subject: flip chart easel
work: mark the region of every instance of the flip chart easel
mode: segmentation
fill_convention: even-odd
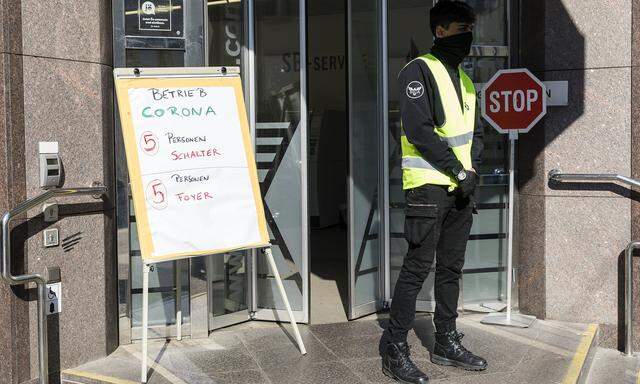
[[[147,383],[149,273],[152,265],[161,262],[226,253],[232,251],[265,248],[264,252],[286,309],[298,347],[304,356],[306,351],[270,247],[264,212],[238,69],[200,67],[196,68],[120,68],[114,70],[114,77],[138,231],[143,267],[142,330],[142,352],[141,383]],[[180,282],[177,278],[176,318],[177,338],[181,339],[182,315],[180,301]]]
[[[148,293],[150,264],[143,263],[143,289],[142,304],[143,308],[142,329],[142,356],[141,379],[141,383],[146,383],[148,371],[147,361],[148,347]],[[293,331],[297,344],[302,355],[306,355],[306,350],[289,301],[274,259],[271,248],[264,248],[265,256],[275,278],[279,292],[284,303]],[[182,315],[178,306],[176,317],[176,326],[181,326],[181,321],[177,318]],[[182,339],[179,336],[178,340]]]

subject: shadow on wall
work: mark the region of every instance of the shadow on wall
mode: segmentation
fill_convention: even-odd
[[[545,207],[536,196],[544,196],[547,177],[545,173],[545,148],[581,117],[584,112],[585,79],[583,71],[559,72],[553,71],[568,68],[584,68],[585,56],[585,39],[571,19],[561,0],[531,1],[519,0],[520,24],[518,30],[519,59],[514,66],[528,68],[543,81],[559,79],[569,80],[569,107],[550,107],[544,119],[528,133],[522,136],[517,145],[517,179],[520,198],[518,211],[521,217],[517,221],[519,225],[518,243],[519,249],[518,288],[519,306],[523,312],[533,314],[542,319],[546,318],[546,267],[544,242],[546,238]],[[571,79],[566,79],[567,74],[571,75]],[[561,40],[553,36],[562,36]]]
[[[520,195],[519,210],[521,214],[519,233],[519,302],[521,310],[546,318],[546,266],[545,243],[547,238],[544,199],[546,187],[556,191],[604,191],[640,202],[640,194],[622,186],[611,183],[559,183],[547,181],[547,172],[555,165],[567,172],[575,172],[575,169],[562,169],[563,164],[553,164],[554,160],[545,160],[545,149],[557,139],[569,131],[575,132],[585,127],[575,124],[585,114],[585,66],[585,37],[574,22],[562,0],[549,0],[542,2],[520,0],[520,26],[519,31],[520,61],[517,65],[531,69],[533,73],[545,81],[567,80],[569,84],[568,107],[549,107],[547,115],[539,126],[522,137],[518,144],[518,179]],[[624,341],[624,284],[623,249],[616,272],[618,277],[617,291],[618,305],[618,347],[622,350]],[[590,286],[597,290],[601,283],[595,280],[583,283],[587,292]],[[567,158],[567,163],[575,164],[575,158]],[[594,39],[601,37],[589,36]]]

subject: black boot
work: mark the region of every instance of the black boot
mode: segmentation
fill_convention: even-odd
[[[439,365],[454,366],[461,367],[467,370],[478,371],[486,370],[488,364],[486,360],[480,357],[475,355],[466,349],[461,343],[464,334],[455,330],[444,333],[437,333],[436,331],[434,350],[431,354],[431,362]]]
[[[429,382],[428,376],[418,369],[416,365],[410,360],[410,348],[407,342],[400,343],[390,343],[386,346],[382,361],[383,371],[385,375],[401,383],[412,384],[425,384]]]

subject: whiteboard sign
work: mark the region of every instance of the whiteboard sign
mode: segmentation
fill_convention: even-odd
[[[186,77],[120,78],[116,75],[116,85],[142,257],[146,261],[161,261],[230,251],[268,245],[268,237],[239,76]]]

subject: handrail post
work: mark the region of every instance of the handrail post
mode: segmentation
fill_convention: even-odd
[[[625,288],[624,292],[625,298],[625,352],[624,350],[625,355],[630,356],[633,354],[633,253],[635,249],[640,248],[640,242],[631,242],[627,247],[625,251]]]
[[[46,281],[37,281],[38,298],[37,302],[38,322],[38,347],[39,369],[39,379],[41,383],[48,384],[49,380],[48,357],[48,339],[47,316],[47,308],[46,303],[47,293],[47,288]]]
[[[45,303],[47,295],[46,281],[40,274],[35,274],[28,280],[25,279],[24,284],[31,282],[35,282],[37,286],[37,305],[38,359],[39,365],[38,369],[39,375],[39,383],[44,384],[49,384],[48,370],[48,335],[46,323],[47,317],[46,305]],[[11,272],[11,265],[10,261],[11,255],[10,230],[10,224],[13,217],[10,212],[6,212],[2,218],[2,237],[3,241],[2,258],[2,278],[10,284],[16,284],[22,276],[14,277]]]

